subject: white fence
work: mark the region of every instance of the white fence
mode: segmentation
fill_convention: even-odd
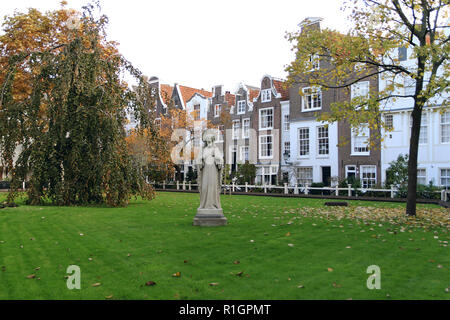
[[[231,184],[223,184],[222,189],[224,193],[230,192],[243,192],[248,193],[255,189],[259,189],[266,193],[272,193],[271,190],[282,190],[277,194],[292,194],[297,195],[301,194],[310,195],[312,190],[322,191],[320,192],[327,191],[332,195],[339,196],[339,192],[344,192],[349,197],[358,197],[358,192],[364,195],[364,194],[372,192],[382,192],[389,194],[390,198],[394,198],[399,191],[393,186],[389,189],[353,188],[351,184],[344,188],[339,188],[338,186],[332,187],[311,187],[307,185],[303,187],[298,185],[290,186],[286,183],[282,186],[268,185],[251,185],[247,183],[244,185],[240,185],[233,183]],[[182,181],[184,182],[177,181],[174,183],[150,183],[153,185],[161,185],[163,190],[168,189],[173,189],[185,191],[198,190],[198,184],[194,184],[190,182]],[[438,191],[434,191],[434,193],[440,194],[441,201],[448,201],[450,192],[450,190],[445,190]]]

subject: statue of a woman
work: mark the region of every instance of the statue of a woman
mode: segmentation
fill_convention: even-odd
[[[204,144],[202,152],[197,159],[198,185],[200,196],[200,205],[197,212],[197,215],[194,220],[194,225],[209,226],[226,225],[226,219],[223,215],[220,200],[221,187],[222,183],[223,159],[223,155],[220,149],[215,144],[215,135],[207,132],[203,137]]]

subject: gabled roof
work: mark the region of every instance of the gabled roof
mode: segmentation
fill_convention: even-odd
[[[281,94],[281,100],[284,101],[289,100],[289,91],[284,80],[274,79],[273,80],[273,85],[278,93]]]
[[[253,102],[253,99],[257,98],[259,95],[260,91],[261,90],[257,89],[250,88],[248,86],[246,87],[249,88],[249,97],[249,101],[252,102]]]
[[[161,84],[160,87],[160,94],[161,98],[165,104],[168,104],[172,98],[173,88],[172,86],[165,84]]]
[[[198,89],[180,85],[178,85],[178,86],[180,90],[181,97],[183,100],[185,106],[188,100],[189,101],[193,95],[197,93],[207,98],[212,98],[212,92],[206,91],[207,90]]]

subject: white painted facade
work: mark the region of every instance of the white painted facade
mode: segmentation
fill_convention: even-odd
[[[338,128],[337,123],[328,124],[328,145],[329,151],[327,155],[319,154],[318,132],[318,128],[325,126],[325,123],[317,122],[315,118],[310,120],[306,120],[291,122],[290,125],[289,137],[291,144],[290,160],[289,161],[290,165],[287,167],[290,172],[289,179],[290,185],[294,185],[299,183],[302,177],[299,177],[298,168],[312,168],[312,174],[311,178],[313,183],[318,183],[322,182],[322,167],[331,167],[331,177],[338,176]],[[300,155],[300,144],[299,133],[300,129],[309,129],[309,153],[306,155]]]
[[[448,122],[450,115],[450,107],[444,103],[449,97],[448,91],[430,100],[423,111],[418,160],[418,184],[427,184],[431,181],[434,185],[450,187],[450,180],[447,178],[450,173],[450,139],[447,137],[450,132],[450,125]],[[400,154],[409,154],[410,139],[411,133],[411,114],[415,101],[411,98],[399,98],[395,101],[387,101],[385,105],[382,105],[384,121],[389,117],[392,121],[393,131],[387,132],[383,128],[382,132],[385,140],[382,142],[381,159],[382,183],[386,181],[386,171],[389,167],[391,162],[396,160]],[[397,88],[395,94],[402,95],[414,95],[415,83],[410,80],[397,77],[396,82],[405,86],[402,88]],[[401,64],[410,70],[415,69],[415,61],[407,58],[413,54],[412,49],[408,48],[403,51],[402,55],[405,59]],[[384,90],[388,79],[384,79],[380,77],[379,82],[380,86],[380,90]],[[442,75],[442,67],[437,73]]]

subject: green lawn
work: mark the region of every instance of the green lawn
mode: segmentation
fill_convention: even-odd
[[[0,299],[123,299],[429,299],[450,299],[450,293],[445,292],[450,285],[448,234],[449,211],[432,205],[420,205],[423,218],[411,220],[395,218],[395,213],[401,212],[404,205],[378,202],[351,202],[351,208],[329,208],[322,206],[326,200],[238,196],[222,196],[222,206],[230,224],[226,227],[208,228],[193,227],[192,223],[199,200],[196,194],[159,193],[154,201],[133,201],[127,208],[26,206],[0,209]],[[78,265],[81,269],[81,290],[67,290],[66,270],[69,265]],[[369,290],[366,286],[368,275],[365,270],[371,265],[378,265],[381,269],[381,290]],[[156,285],[146,286],[152,280]],[[34,273],[35,278],[26,278]]]

